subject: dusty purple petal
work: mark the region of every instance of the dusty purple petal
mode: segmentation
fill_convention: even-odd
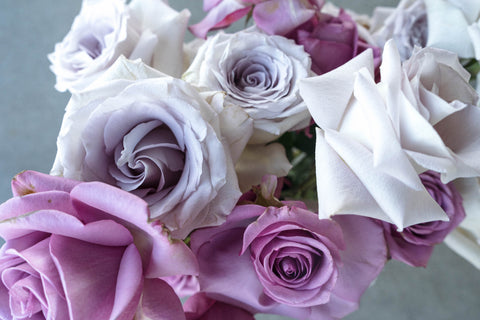
[[[50,191],[55,190],[67,192],[70,192],[72,188],[80,182],[73,180],[57,177],[33,171],[24,171],[13,178],[11,183],[13,195],[16,196],[21,196],[32,193]]]
[[[67,192],[61,191],[46,191],[44,192],[29,194],[19,197],[12,198],[0,205],[0,221],[11,219],[30,214],[30,213],[41,210],[56,210],[64,212],[76,218],[77,214],[76,211],[72,205],[70,196]]]
[[[332,294],[342,299],[355,304],[358,304],[360,297],[382,270],[387,259],[387,251],[382,228],[372,220],[366,217],[350,215],[337,215],[333,218],[340,226],[344,235],[345,245],[345,249],[340,252],[342,260],[342,267],[339,268],[339,275],[337,284]],[[346,313],[352,313],[353,309]]]
[[[237,307],[208,298],[205,293],[197,293],[186,301],[184,305],[185,313],[187,320],[215,320],[219,319],[242,320],[254,320],[254,316],[245,310]]]
[[[268,227],[278,221],[287,222],[291,222],[291,224],[300,226],[308,230],[315,230],[315,233],[323,235],[325,239],[329,239],[338,247],[342,249],[343,245],[340,228],[330,221],[318,219],[318,216],[304,209],[293,207],[292,208],[284,207],[279,209],[270,207],[257,221],[257,223],[250,225],[245,232],[243,247],[245,250],[254,239]]]
[[[185,317],[180,299],[178,297],[170,286],[164,281],[160,279],[145,279],[141,303],[137,312],[138,316],[142,315],[150,319],[179,320],[185,319]],[[138,317],[140,319],[144,318]]]
[[[197,271],[197,263],[193,254],[183,241],[169,239],[168,234],[159,226],[155,226],[149,223],[149,210],[146,202],[140,198],[117,188],[97,182],[80,184],[72,190],[71,196],[83,219],[88,220],[109,219],[127,226],[136,240],[137,246],[142,258],[143,263],[146,268],[145,277],[158,277],[182,274],[196,275]],[[92,209],[96,208],[97,212]]]
[[[49,251],[50,237],[43,240],[20,252],[13,249],[7,249],[6,254],[17,256],[21,258],[45,281],[43,282],[48,282],[55,291],[55,294],[65,298],[60,277],[57,271],[55,264],[50,255]],[[2,276],[3,283],[8,283],[8,269],[3,271]]]
[[[31,317],[42,310],[42,306],[46,305],[45,297],[43,293],[41,282],[39,278],[33,275],[29,275],[24,278],[17,281],[14,284],[9,290],[10,300],[10,306],[13,318],[18,318]]]
[[[59,271],[67,298],[69,308],[70,318],[75,319],[109,319],[114,303],[117,278],[124,253],[126,248],[121,246],[101,246],[70,238],[56,235],[52,235],[50,242],[51,255],[55,262]]]
[[[413,244],[404,240],[402,236],[395,230],[395,227],[387,223],[382,223],[386,229],[394,229],[390,231],[392,233],[385,236],[391,258],[402,262],[412,266],[419,267],[426,267],[434,248],[431,244],[430,246]]]
[[[164,280],[169,285],[173,288],[177,295],[181,298],[189,297],[200,291],[198,279],[196,276],[186,275],[178,275],[176,276],[164,277],[160,279]]]
[[[115,297],[113,309],[111,315],[111,319],[124,320],[131,320],[135,314],[141,295],[143,284],[143,274],[141,258],[134,244],[130,244],[126,249],[122,258],[120,265],[115,292]]]
[[[0,235],[7,240],[29,234],[33,231],[37,231],[56,234],[78,239],[102,245],[129,245],[132,241],[132,236],[128,230],[123,226],[111,220],[103,220],[90,223],[86,225],[76,218],[65,213],[54,210],[39,210],[14,219],[4,220],[0,223]]]

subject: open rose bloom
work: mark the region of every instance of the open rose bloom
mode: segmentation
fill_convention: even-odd
[[[13,178],[12,187],[15,197],[0,206],[0,235],[6,241],[0,251],[0,272],[2,280],[0,287],[0,318],[6,319],[130,319],[143,316],[147,319],[183,319],[184,315],[180,301],[170,286],[158,278],[180,274],[196,274],[196,261],[190,250],[181,241],[172,241],[160,225],[155,225],[147,223],[149,214],[147,203],[137,197],[119,189],[99,182],[85,183],[28,171]]]
[[[234,170],[234,158],[240,155],[251,134],[251,122],[239,107],[224,108],[222,94],[213,93],[209,96],[202,96],[184,81],[170,77],[148,67],[139,61],[133,62],[122,57],[111,69],[88,90],[73,96],[67,108],[57,143],[58,150],[52,174],[85,181],[102,181],[138,195],[148,202],[151,212],[150,218],[160,220],[170,230],[175,238],[185,238],[194,228],[221,224],[234,206],[240,195],[236,174]],[[228,134],[222,134],[226,127],[230,130]],[[241,131],[242,137],[237,139]]]
[[[214,299],[244,308],[254,313],[273,313],[303,319],[335,319],[343,317],[356,309],[361,295],[381,271],[386,260],[386,248],[381,227],[365,217],[351,216],[340,217],[336,220],[318,219],[317,215],[304,209],[302,204],[295,204],[302,206],[265,207],[257,205],[238,205],[222,226],[195,231],[192,235],[192,248],[198,259],[200,267],[199,281],[201,290]]]
[[[416,51],[412,57],[402,64],[394,42],[388,41],[384,49],[380,83],[375,83],[373,73],[374,64],[371,53],[366,52],[344,65],[325,75],[304,80],[301,86],[301,92],[316,122],[322,129],[317,129],[317,175],[322,178],[317,180],[320,210],[333,214],[360,214],[383,220],[395,224],[400,230],[411,225],[431,221],[448,219],[444,211],[427,192],[418,175],[427,170],[439,172],[444,183],[463,177],[477,177],[480,173],[480,164],[478,160],[480,153],[480,129],[476,124],[480,119],[480,111],[476,105],[479,97],[468,83],[469,75],[460,65],[455,54],[439,49],[427,48]],[[351,189],[351,193],[340,196],[345,188]]]
[[[180,76],[183,70],[183,46],[184,36],[190,15],[188,9],[178,13],[161,0],[134,0],[127,5],[124,0],[84,0],[80,14],[75,19],[70,31],[60,43],[56,44],[54,52],[48,56],[51,63],[51,70],[55,73],[57,81],[56,88],[60,91],[80,91],[86,88],[118,59],[122,55],[134,60],[139,58],[147,64],[172,76]]]

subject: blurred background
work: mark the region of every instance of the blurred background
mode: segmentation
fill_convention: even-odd
[[[0,195],[0,202],[4,201],[11,197],[10,186],[10,179],[22,170],[30,169],[46,173],[50,171],[56,151],[56,139],[63,116],[64,109],[70,97],[68,93],[59,93],[54,89],[55,77],[50,71],[47,54],[53,51],[55,43],[61,41],[69,30],[74,18],[80,9],[81,0],[58,1],[50,0],[0,0]],[[389,263],[374,284],[363,296],[359,310],[344,319],[350,320],[396,320],[429,319],[441,320],[458,319],[480,319],[480,272],[450,250],[444,245],[437,245],[427,268],[413,268],[394,261]],[[375,6],[394,6],[399,2],[392,0],[338,0],[332,2],[360,13],[370,14]],[[189,8],[192,13],[191,23],[197,23],[204,15],[202,8],[202,0],[170,0],[170,5],[176,9]],[[284,317],[261,315],[257,319],[289,319]],[[189,34],[187,40],[193,39],[193,35]]]

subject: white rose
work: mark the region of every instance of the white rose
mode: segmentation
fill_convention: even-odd
[[[298,80],[309,76],[311,62],[309,57],[302,47],[283,37],[267,35],[253,30],[247,30],[232,34],[226,34],[221,32],[207,40],[200,48],[191,65],[182,78],[196,86],[226,92],[228,101],[241,107],[247,112],[254,121],[255,132],[251,143],[263,143],[273,140],[286,131],[308,126],[310,117],[308,111],[298,92]]]
[[[132,62],[122,57],[88,90],[73,95],[67,107],[57,143],[58,151],[51,174],[85,181],[98,180],[114,185],[141,197],[150,204],[151,218],[165,224],[175,238],[184,238],[195,228],[221,224],[234,207],[240,194],[232,156],[239,157],[252,131],[252,121],[239,107],[231,106],[223,108],[223,94],[205,93],[207,100],[186,82],[162,74],[138,61]]]
[[[141,58],[145,63],[172,76],[179,77],[183,71],[183,40],[190,14],[188,9],[178,13],[161,0],[132,0],[129,5],[125,5],[125,0],[84,0],[79,14],[75,19],[70,30],[61,43],[57,43],[54,52],[47,56],[51,62],[51,69],[56,75],[56,89],[60,91],[79,91],[84,89],[89,85],[103,72],[116,61],[119,56],[123,55],[131,59]]]
[[[373,78],[373,61],[370,53],[366,52],[343,66],[325,75],[303,80],[301,84],[301,93],[315,121],[323,130],[318,130],[316,150],[319,203],[323,211],[331,213],[355,213],[381,219],[396,224],[400,229],[417,223],[446,219],[445,214],[430,196],[421,183],[418,174],[427,170],[440,172],[444,183],[459,177],[472,177],[480,175],[480,126],[480,111],[475,105],[479,99],[468,83],[468,74],[459,64],[455,54],[440,49],[426,48],[414,53],[411,59],[402,64],[393,40],[385,45],[381,70],[381,81],[376,84]]]

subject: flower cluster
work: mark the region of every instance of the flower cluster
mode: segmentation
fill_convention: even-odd
[[[426,267],[435,245],[444,241],[480,269],[480,120],[479,97],[471,82],[480,53],[480,7],[472,2],[415,0],[401,1],[397,8],[378,8],[371,19],[317,0],[204,0],[205,19],[188,28],[201,39],[184,45],[190,12],[171,9],[165,1],[147,0],[85,0],[68,34],[49,56],[57,80],[56,89],[71,93],[57,140],[57,152],[50,175],[26,170],[12,179],[13,198],[0,205],[0,236],[6,241],[0,251],[0,319],[253,319],[256,313],[270,313],[302,319],[340,319],[358,309],[362,295],[392,258],[413,266]],[[235,33],[211,30],[223,28],[244,17],[253,18],[253,25]],[[447,29],[437,21],[441,13],[456,27]]]

